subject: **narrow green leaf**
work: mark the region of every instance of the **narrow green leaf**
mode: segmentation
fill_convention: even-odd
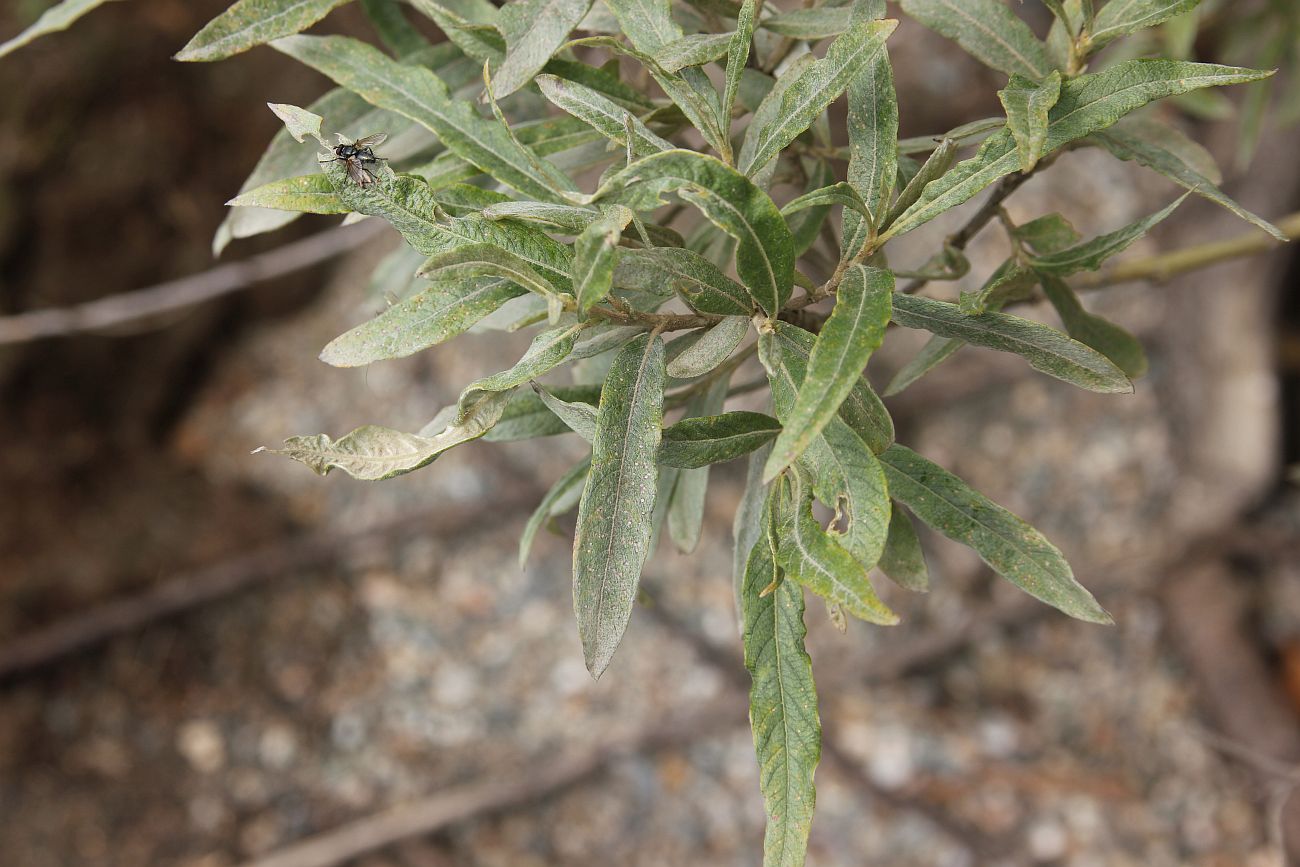
[[[0,59],[45,35],[64,30],[81,17],[110,0],[62,0],[62,2],[45,10],[35,22],[17,35],[0,44]]]
[[[774,89],[764,102],[771,100],[780,107],[762,125],[750,126],[738,162],[738,168],[744,175],[753,175],[763,168],[784,148],[815,121],[828,106],[844,92],[848,85],[883,49],[885,41],[897,26],[897,20],[860,21],[830,44],[825,57],[801,68],[787,87]],[[756,113],[755,124],[760,123]]]
[[[745,288],[730,279],[700,254],[688,249],[668,247],[655,247],[638,250],[621,249],[614,276],[615,286],[648,291],[676,291],[695,311],[726,316],[749,316],[753,311],[753,302]]]
[[[734,411],[719,415],[687,418],[680,421],[664,430],[658,460],[663,465],[685,469],[696,468],[729,461],[753,452],[773,440],[780,430],[779,421],[767,415],[746,411]]]
[[[824,186],[799,196],[782,207],[781,212],[787,216],[806,209],[823,205],[840,205],[856,211],[867,218],[871,216],[868,207],[854,187],[846,182],[838,182],[828,186]]]
[[[1062,83],[1060,98],[1049,113],[1048,135],[1041,156],[1047,156],[1070,142],[1110,127],[1126,114],[1154,100],[1207,87],[1245,83],[1266,77],[1272,73],[1219,65],[1150,59],[1123,61],[1099,73],[1083,75]],[[967,200],[1020,166],[1013,135],[1006,129],[987,138],[975,156],[958,164],[941,179],[927,185],[920,199],[892,224],[882,239],[908,232]]]
[[[935,147],[930,155],[901,190],[894,204],[888,211],[881,225],[882,230],[887,229],[920,199],[929,184],[941,178],[952,168],[959,145],[955,139],[945,138]]]
[[[570,33],[583,19],[591,7],[593,0],[515,0],[501,7],[497,22],[507,44],[505,59],[493,72],[495,94],[498,99],[505,97],[527,84],[546,64],[567,39]]]
[[[732,534],[733,538],[732,569],[733,595],[738,624],[742,638],[745,630],[744,604],[743,597],[748,560],[754,545],[764,538],[771,514],[765,509],[768,498],[768,488],[761,483],[761,469],[766,460],[767,446],[760,446],[755,452],[751,453],[746,463],[746,480],[740,501],[733,519]]]
[[[544,298],[553,324],[563,310],[563,299],[553,284],[549,282],[522,257],[489,243],[476,243],[457,246],[431,256],[416,273],[420,276],[430,278],[437,276],[447,279],[457,276],[464,278],[495,277],[506,279]]]
[[[496,7],[485,0],[471,0],[467,2],[457,2],[450,0],[446,4],[428,0],[409,0],[412,6],[436,23],[449,40],[480,65],[485,62],[498,63],[504,57],[505,43],[494,25],[498,14]]]
[[[971,548],[994,570],[1031,595],[1075,618],[1096,623],[1111,623],[1111,619],[1086,589],[1076,581],[1065,558],[1042,534],[1018,517],[992,502],[952,474],[907,448],[897,444],[880,456],[888,476],[891,494],[924,522],[940,533]]]
[[[428,288],[390,307],[374,319],[347,332],[329,343],[320,354],[321,360],[336,367],[356,367],[383,360],[405,357],[447,340],[462,333],[510,299],[525,294],[526,290],[506,280],[454,278],[435,282]]]
[[[678,379],[689,379],[707,374],[728,359],[749,331],[750,319],[742,316],[728,316],[703,332],[699,338],[667,364],[668,376]]]
[[[872,215],[872,221],[859,220],[856,212],[845,210],[843,217],[843,248],[845,256],[854,256],[863,248],[869,236],[885,219],[895,187],[898,170],[898,107],[892,70],[887,50],[883,50],[849,82],[847,125],[849,144],[847,182],[854,187]]]
[[[803,255],[822,234],[822,230],[832,206],[831,195],[813,202],[794,200],[781,209],[793,238],[796,257]],[[804,198],[816,192],[835,185],[835,170],[828,159],[804,157],[800,159],[806,179]],[[853,201],[855,207],[865,207],[858,201],[856,192],[847,192],[843,201]]]
[[[535,391],[519,389],[514,394],[497,424],[485,435],[484,440],[490,442],[507,442],[552,436],[571,432],[571,428],[558,418]],[[590,404],[593,408],[599,400],[600,386],[560,386],[551,390],[561,401]]]
[[[839,415],[876,455],[894,442],[894,427],[888,412],[865,378],[859,378],[840,407]],[[808,332],[787,323],[777,322],[774,336],[783,365],[788,368],[794,381],[794,390],[802,383],[816,338]]]
[[[520,144],[496,123],[480,115],[470,102],[453,98],[447,85],[430,70],[395,61],[371,46],[346,37],[293,36],[277,40],[272,46],[313,68],[377,106],[392,110],[431,129],[449,150],[497,180],[530,197],[550,201],[558,200],[563,192],[576,190],[571,179]]]
[[[805,376],[794,405],[782,419],[784,429],[778,438],[764,472],[764,481],[770,481],[799,458],[830,421],[835,418],[841,405],[861,379],[870,355],[881,345],[890,317],[894,280],[891,272],[857,264],[846,271],[837,294],[835,306],[812,347]]]
[[[1040,273],[1039,278],[1045,294],[1057,312],[1071,337],[1101,352],[1132,379],[1142,376],[1147,370],[1148,362],[1140,342],[1131,334],[1119,326],[1086,311],[1074,291],[1061,279],[1051,274]]]
[[[867,570],[824,529],[812,515],[812,484],[797,471],[793,476],[783,476],[779,488],[789,491],[777,503],[777,561],[787,579],[799,582],[824,599],[839,605],[848,613],[865,621],[882,625],[895,625],[899,619],[877,596],[867,577]]]
[[[431,463],[443,452],[455,446],[482,436],[499,418],[509,399],[508,392],[492,396],[476,405],[472,414],[461,424],[453,424],[431,437],[405,433],[373,425],[363,426],[335,441],[325,434],[288,438],[282,449],[261,449],[257,450],[289,457],[305,464],[318,474],[325,475],[333,469],[339,469],[358,480],[382,480],[407,473]]]
[[[1064,276],[1084,270],[1097,270],[1109,258],[1121,252],[1148,232],[1151,228],[1165,219],[1187,198],[1188,193],[1160,211],[1112,233],[1106,234],[1058,252],[1033,258],[1030,263],[1036,271],[1060,276]]]
[[[539,75],[537,82],[544,96],[558,107],[586,123],[610,140],[626,147],[629,127],[632,131],[632,147],[635,155],[644,156],[674,148],[673,144],[649,130],[642,121],[626,109],[585,86],[550,75]]]
[[[731,34],[722,34],[692,34],[681,37],[663,45],[654,54],[654,58],[661,68],[668,72],[677,72],[685,68],[705,65],[726,55],[732,38]]]
[[[632,211],[622,207],[612,207],[604,210],[599,219],[592,222],[575,240],[572,270],[574,290],[581,314],[585,315],[593,305],[603,300],[610,293],[617,250],[623,230],[632,219]]]
[[[657,104],[651,97],[619,78],[616,67],[610,68],[589,66],[581,62],[555,57],[547,65],[544,71],[559,78],[585,87],[603,96],[621,107],[638,114],[654,110]]]
[[[678,468],[668,507],[667,522],[671,539],[678,552],[689,554],[695,550],[701,537],[704,520],[705,502],[710,474],[710,464],[688,469]],[[712,417],[723,410],[729,385],[729,377],[723,376],[714,381],[705,391],[694,396],[684,410],[685,418]],[[662,441],[660,459],[662,464]]]
[[[201,29],[174,58],[181,61],[211,61],[223,59],[277,39],[298,33],[325,17],[328,13],[349,0],[239,0]]]
[[[1201,0],[1111,0],[1100,9],[1089,32],[1089,43],[1091,50],[1095,51],[1113,40],[1140,30],[1158,25],[1178,15],[1184,14],[1198,6]]]
[[[884,395],[888,397],[898,394],[952,356],[957,350],[966,345],[964,340],[932,336],[923,346],[920,351],[897,372],[884,390]]]
[[[1015,74],[1011,76],[1007,87],[997,93],[1007,115],[1007,125],[1015,140],[1021,171],[1028,172],[1034,168],[1041,156],[1046,143],[1050,110],[1059,99],[1062,80],[1059,70],[1054,70],[1039,83]]]
[[[606,0],[606,4],[617,18],[623,32],[637,50],[651,55],[661,47],[683,36],[682,28],[672,19],[669,0]]]
[[[472,414],[479,403],[500,393],[508,392],[550,371],[564,362],[573,351],[575,339],[582,329],[583,325],[571,325],[551,329],[538,333],[522,357],[509,369],[475,381],[463,390],[457,402],[456,424],[462,423]]]
[[[1113,155],[1120,159],[1136,162],[1161,174],[1189,190],[1217,204],[1268,233],[1280,241],[1288,241],[1285,233],[1268,221],[1243,208],[1216,185],[1218,179],[1207,173],[1207,169],[1217,173],[1212,161],[1207,165],[1197,157],[1209,157],[1197,145],[1191,150],[1179,146],[1182,135],[1176,129],[1160,122],[1134,119],[1138,122],[1122,122],[1095,135],[1095,139]]]
[[[345,214],[353,211],[338,195],[331,180],[327,175],[317,173],[312,175],[288,178],[268,183],[243,193],[225,204],[232,207],[256,207],[315,214]]]
[[[893,320],[905,327],[926,330],[942,337],[957,338],[973,344],[1020,355],[1039,371],[1086,389],[1104,393],[1129,393],[1134,389],[1127,376],[1108,359],[1091,348],[1045,325],[1005,313],[989,312],[973,316],[962,313],[955,304],[898,293],[893,300]]]
[[[534,382],[532,386],[535,393],[549,411],[572,431],[588,442],[594,442],[596,436],[597,408],[583,401],[565,399],[543,388]]]
[[[427,49],[429,44],[410,23],[404,15],[399,0],[362,0],[361,5],[368,20],[385,47],[396,56],[405,57]]]
[[[551,518],[564,514],[577,505],[586,483],[590,468],[590,458],[586,458],[573,466],[550,488],[528,520],[521,534],[519,549],[519,565],[522,570],[525,566],[538,530]]]
[[[596,679],[606,670],[621,639],[631,614],[641,570],[649,550],[658,469],[656,459],[661,433],[664,377],[664,347],[659,337],[647,335],[630,342],[617,353],[604,385],[598,415],[590,475],[580,503],[574,550],[574,602],[587,668]]]
[[[837,513],[840,529],[833,534],[864,570],[873,567],[881,555],[886,539],[890,505],[883,468],[861,436],[841,418],[832,420],[812,443],[797,464],[811,473],[817,499]],[[774,335],[761,335],[759,341],[759,355],[768,375],[777,414],[785,428],[804,377],[806,360],[792,344]]]
[[[1020,243],[1027,245],[1033,252],[1040,254],[1049,254],[1058,252],[1074,245],[1080,240],[1081,236],[1069,221],[1059,213],[1051,213],[1015,227],[1013,234]]]
[[[790,297],[793,281],[793,241],[784,219],[768,195],[739,173],[713,157],[687,150],[672,150],[637,160],[605,181],[596,198],[614,198],[636,210],[647,210],[660,204],[661,193],[675,190],[700,208],[708,219],[737,241],[736,266],[738,274],[758,306],[770,315],[775,315]]]
[[[1032,297],[1038,283],[1037,277],[1033,270],[1023,265],[1015,257],[1005,261],[990,277],[980,289],[972,292],[963,291],[960,296],[958,305],[962,312],[972,316],[991,311],[998,311],[1010,303],[1027,300]]]
[[[719,115],[720,130],[726,143],[730,144],[729,134],[732,116],[753,41],[757,4],[757,0],[745,0],[738,11],[737,28],[732,35],[727,54],[726,78],[723,98]]]
[[[811,661],[805,649],[804,603],[802,586],[792,580],[783,580],[775,561],[769,532],[749,549],[739,596],[742,610],[744,658],[752,679],[749,700],[749,713],[767,818],[764,846],[764,867],[799,867],[803,865],[816,798],[814,775],[821,753],[821,730]],[[771,496],[764,512],[772,512]]]
[[[1018,74],[1033,80],[1043,79],[1052,67],[1047,58],[1043,45],[1024,22],[999,0],[902,0],[902,8],[907,14],[927,27],[956,42],[968,53],[986,65],[1009,75]]]
[[[901,587],[917,592],[927,592],[929,588],[929,575],[918,537],[910,519],[903,509],[896,506],[891,510],[887,541],[878,566],[883,573]]]
[[[759,23],[763,29],[795,39],[812,41],[838,35],[849,29],[851,21],[852,6],[844,6],[801,9],[775,14],[764,19]]]

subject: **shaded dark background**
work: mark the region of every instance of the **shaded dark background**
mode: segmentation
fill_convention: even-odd
[[[514,542],[532,504],[578,453],[575,443],[472,445],[418,474],[376,486],[329,478],[248,451],[298,432],[342,433],[367,420],[415,430],[467,380],[511,362],[520,341],[474,336],[411,361],[346,373],[315,362],[319,345],[367,315],[367,272],[393,241],[126,331],[0,346],[0,664],[0,859],[7,865],[241,865],[396,805],[442,794],[465,814],[348,862],[368,865],[755,864],[762,824],[730,598],[729,520],[742,482],[736,466],[716,470],[702,550],[689,560],[665,550],[647,572],[648,598],[613,669],[598,686],[587,680],[570,620],[566,538],[545,538],[526,573],[514,564]],[[828,736],[810,864],[1280,864],[1300,748],[1300,519],[1285,468],[1300,457],[1298,257],[1288,250],[1156,286],[1119,289],[1094,302],[1147,341],[1153,370],[1132,398],[1101,398],[1029,375],[1018,361],[971,351],[894,401],[901,437],[1047,530],[1118,621],[1110,631],[1073,623],[1005,593],[966,551],[926,537],[937,589],[925,598],[885,590],[906,624],[890,631],[854,626],[842,637],[809,605],[812,644]],[[264,102],[310,103],[326,83],[268,48],[210,66],[168,60],[224,1],[116,3],[0,62],[0,316],[92,300],[213,267],[209,243],[224,209],[279,124]],[[906,135],[926,134],[996,112],[997,76],[968,63],[948,44],[906,23],[893,42]],[[1082,151],[1012,200],[1017,217],[1061,209],[1084,231],[1108,231],[1170,200],[1170,184]],[[1295,131],[1268,128],[1251,171],[1227,184],[1246,206],[1275,217],[1300,208]],[[14,650],[39,630],[156,605],[161,587],[180,610],[79,650],[15,662]],[[1246,225],[1200,201],[1189,203],[1131,256],[1247,231]],[[577,756],[606,736],[629,742],[560,787],[545,785],[549,759]],[[273,236],[235,242],[223,258],[240,259],[332,225],[307,217]],[[1228,122],[1191,127],[1230,166],[1237,130]],[[358,9],[336,10],[321,29],[372,38]],[[16,33],[37,11],[15,3],[0,10],[0,34]],[[903,335],[873,374],[883,379],[908,356]],[[971,248],[977,271],[997,264],[996,239]],[[476,785],[523,784],[520,791],[475,802]]]

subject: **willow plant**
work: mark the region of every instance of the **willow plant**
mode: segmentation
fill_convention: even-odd
[[[822,739],[804,622],[807,591],[823,600],[833,616],[889,626],[899,620],[872,589],[872,569],[912,592],[927,590],[928,576],[913,519],[971,548],[1000,576],[1067,615],[1096,624],[1111,620],[1043,534],[896,439],[889,411],[863,373],[893,324],[931,336],[884,392],[900,391],[969,345],[1018,355],[1040,373],[1098,393],[1128,393],[1147,366],[1141,346],[1126,330],[1087,311],[1069,284],[1072,275],[1095,270],[1170,214],[1183,199],[1116,231],[1085,239],[1058,213],[1014,224],[1001,202],[1068,148],[1095,148],[1152,170],[1280,238],[1281,232],[1222,193],[1213,159],[1174,126],[1141,108],[1163,98],[1266,78],[1266,71],[1100,50],[1162,24],[1185,27],[1199,0],[1042,0],[1052,22],[1044,40],[1020,16],[1031,10],[996,0],[904,0],[896,7],[1007,78],[998,96],[1006,113],[932,137],[901,140],[888,44],[898,25],[882,0],[814,0],[795,10],[743,0],[476,0],[362,0],[380,46],[349,37],[300,34],[346,0],[240,0],[201,30],[176,58],[211,62],[265,44],[318,71],[338,85],[307,108],[272,104],[285,123],[246,182],[214,245],[276,229],[305,213],[387,220],[406,242],[376,269],[376,287],[394,302],[323,347],[321,360],[349,368],[413,355],[473,329],[534,330],[531,346],[511,368],[470,383],[418,433],[368,425],[341,436],[293,436],[278,451],[315,469],[374,481],[416,471],[463,442],[577,435],[591,451],[551,487],[522,533],[521,562],[541,525],[576,508],[572,588],[579,639],[593,678],[610,666],[635,606],[639,577],[665,523],[673,544],[689,552],[699,540],[710,465],[747,457],[747,486],[734,521],[735,583],[751,685],[750,712],[767,816],[766,865],[803,864]],[[995,218],[1007,228],[1010,252],[979,289],[944,299],[917,291],[968,272],[962,248]],[[896,267],[889,244],[990,189],[982,205],[919,266]],[[350,172],[332,148],[380,132],[388,137],[364,172]],[[2,50],[64,25],[99,2],[67,0]],[[1004,312],[1008,305],[1044,297],[1057,311],[1060,329]],[[407,15],[426,17],[447,39],[431,45]],[[758,380],[737,381],[754,355],[764,371]],[[848,129],[837,129],[832,105],[844,99]],[[739,394],[768,413],[727,407]],[[818,519],[814,502],[835,513],[829,525]]]

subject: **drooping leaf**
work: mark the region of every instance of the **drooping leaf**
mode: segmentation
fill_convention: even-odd
[[[1074,292],[1061,278],[1042,272],[1039,277],[1044,293],[1057,312],[1071,337],[1103,354],[1133,380],[1141,376],[1147,371],[1148,362],[1140,342],[1131,334],[1119,326],[1085,310]]]
[[[764,112],[761,105],[745,139],[737,165],[742,174],[753,175],[763,168],[787,145],[808,128],[878,54],[897,25],[894,20],[860,21],[831,43],[826,56],[801,68],[787,86],[774,89],[764,102],[772,101],[777,108],[764,119],[758,117]]]
[[[676,191],[697,205],[709,220],[737,241],[736,268],[742,281],[759,307],[774,316],[789,298],[793,282],[793,241],[784,219],[768,195],[741,174],[714,158],[691,151],[677,149],[650,156],[636,161],[606,180],[596,197],[617,200],[636,210],[647,210],[658,205],[663,192]]]
[[[1098,11],[1089,33],[1090,48],[1094,51],[1114,40],[1142,29],[1156,26],[1178,15],[1184,14],[1199,5],[1200,0],[1111,0]]]
[[[870,356],[880,345],[890,318],[894,281],[892,272],[856,264],[846,270],[837,294],[835,306],[812,347],[805,376],[794,405],[782,420],[784,428],[774,447],[764,473],[765,482],[770,480],[800,457],[831,420],[835,418],[842,403],[859,383]]]
[[[1049,113],[1048,135],[1041,156],[1049,155],[1070,142],[1110,127],[1126,114],[1154,100],[1207,87],[1245,83],[1269,76],[1269,72],[1216,65],[1151,59],[1121,62],[1099,73],[1083,75],[1062,83],[1060,98]],[[1011,131],[1005,130],[986,139],[975,156],[958,164],[939,180],[928,184],[919,200],[896,220],[882,238],[903,234],[966,201],[1001,178],[1017,170],[1019,161]]]
[[[904,12],[929,28],[955,41],[968,53],[986,65],[1009,75],[1017,74],[1036,81],[1046,76],[1052,67],[1048,60],[1042,43],[1022,20],[1015,15],[1007,5],[997,0],[901,0]]]
[[[783,476],[778,489],[789,491],[777,501],[777,561],[786,579],[802,584],[824,599],[839,605],[848,613],[860,619],[881,625],[895,625],[899,619],[877,596],[867,577],[867,570],[818,523],[812,512],[812,484],[799,472]]]
[[[494,71],[493,78],[496,97],[502,99],[527,84],[545,65],[591,8],[592,0],[515,0],[501,7],[497,22],[507,44],[505,59]]]
[[[896,444],[880,456],[888,477],[891,494],[924,522],[940,533],[972,548],[994,570],[1031,595],[1075,618],[1096,623],[1110,623],[1111,619],[1085,588],[1076,581],[1068,564],[1058,549],[1026,522],[986,498],[954,475],[907,448]]]
[[[815,8],[798,9],[769,16],[762,21],[760,25],[765,30],[795,39],[811,41],[838,35],[849,29],[852,12],[852,7],[847,5],[835,7],[824,6]]]
[[[1161,174],[1189,190],[1208,199],[1267,232],[1280,241],[1288,240],[1285,234],[1270,222],[1244,209],[1217,186],[1217,179],[1206,172],[1207,168],[1215,171],[1212,161],[1207,165],[1199,158],[1208,157],[1197,145],[1192,148],[1180,147],[1183,137],[1176,129],[1160,122],[1134,119],[1138,122],[1122,122],[1095,135],[1095,139],[1113,155],[1120,159],[1136,162]]]
[[[1059,213],[1051,213],[1017,226],[1013,233],[1017,240],[1039,254],[1051,254],[1072,246],[1080,240],[1081,236],[1071,223]]]
[[[700,467],[732,460],[750,453],[772,441],[781,429],[778,420],[764,414],[746,411],[735,411],[713,416],[685,418],[664,430],[659,453],[660,464],[685,469]]]
[[[854,187],[846,182],[838,182],[828,186],[824,186],[799,196],[782,207],[781,212],[787,216],[805,209],[825,205],[840,205],[853,210],[864,216],[871,216],[868,207]]]
[[[883,573],[901,587],[918,592],[926,592],[929,588],[929,575],[918,537],[910,519],[903,509],[896,506],[891,510],[887,541],[878,566]]]
[[[664,347],[658,336],[645,335],[626,344],[617,354],[601,392],[590,475],[579,506],[578,526],[574,547],[574,602],[587,668],[597,679],[608,666],[629,621],[641,570],[649,550],[658,469],[656,460],[661,433],[664,378]]]
[[[558,107],[578,118],[609,139],[626,147],[629,127],[633,136],[632,147],[634,154],[642,156],[672,149],[672,144],[648,129],[642,121],[626,109],[585,86],[549,75],[539,75],[536,80],[546,98]]]
[[[1042,155],[1047,137],[1050,110],[1059,99],[1062,80],[1059,70],[1054,70],[1039,83],[1015,74],[1011,76],[1007,86],[997,93],[1007,115],[1007,125],[1015,140],[1021,171],[1028,172],[1033,169]]]
[[[1039,371],[1086,389],[1104,393],[1129,393],[1133,386],[1126,375],[1107,358],[1089,347],[1048,326],[1008,314],[997,312],[969,315],[962,313],[957,305],[916,296],[897,294],[893,300],[893,319],[901,326],[925,330],[942,337],[957,338],[973,344],[1020,355]]]
[[[889,209],[898,174],[898,104],[888,52],[885,48],[851,80],[848,87],[847,127],[849,143],[847,181],[858,193],[872,215],[872,221],[861,220],[856,213],[846,209],[843,216],[844,256],[854,256],[862,249],[873,229],[883,223]]]
[[[813,777],[821,754],[821,730],[811,661],[805,649],[804,603],[802,587],[793,580],[784,580],[776,564],[774,542],[770,528],[773,496],[769,496],[760,521],[766,528],[749,548],[740,589],[745,663],[752,677],[749,711],[767,819],[764,846],[765,867],[799,867],[803,865],[816,797]]]
[[[532,198],[547,201],[559,201],[562,192],[575,190],[572,180],[528,150],[496,123],[480,115],[470,102],[454,98],[446,84],[428,69],[394,61],[375,48],[348,37],[293,36],[277,40],[272,46],[364,97],[371,104],[397,112],[431,129],[449,150],[497,180]]]
[[[611,289],[617,249],[623,230],[631,220],[633,215],[631,211],[622,207],[612,207],[604,210],[600,217],[584,229],[575,240],[572,270],[574,291],[577,298],[580,313],[585,315],[593,305],[602,301]]]
[[[488,442],[507,442],[551,436],[567,433],[573,430],[554,414],[537,393],[530,389],[521,389],[514,393],[500,420],[483,438]],[[590,404],[593,408],[599,402],[600,387],[596,385],[586,386],[561,386],[550,389],[561,401]]]
[[[174,58],[181,61],[213,61],[223,59],[277,39],[301,32],[323,18],[331,11],[350,0],[239,0],[201,29]]]
[[[378,316],[331,341],[320,354],[321,360],[336,367],[356,367],[382,360],[405,357],[447,340],[462,333],[510,299],[526,294],[526,290],[511,282],[499,279],[467,279],[456,277],[437,281],[427,288],[387,309]]]
[[[1162,210],[1111,233],[1106,234],[1058,252],[1032,258],[1030,264],[1037,271],[1063,277],[1084,270],[1096,270],[1109,258],[1121,252],[1141,237],[1175,210],[1187,198],[1188,192]]]
[[[714,369],[728,358],[748,333],[750,322],[746,316],[728,316],[708,329],[686,349],[667,364],[667,374],[673,378],[686,379],[705,375]]]
[[[753,311],[753,302],[745,288],[731,280],[714,265],[698,253],[689,249],[668,247],[654,247],[639,250],[621,249],[614,277],[615,286],[648,291],[663,289],[678,292],[691,307],[699,312],[727,316],[749,316]]]
[[[738,628],[743,639],[745,625],[743,595],[745,578],[750,554],[755,544],[764,537],[770,518],[770,511],[766,510],[769,488],[761,483],[761,469],[766,460],[767,446],[760,446],[755,452],[751,453],[746,463],[746,482],[733,519],[732,532],[733,539],[732,568],[733,594]]]
[[[888,397],[898,394],[945,361],[966,344],[964,340],[933,336],[922,347],[920,351],[897,372],[885,388],[884,395]]]
[[[519,549],[519,563],[521,570],[525,566],[538,530],[550,519],[567,512],[577,505],[586,483],[590,468],[590,458],[586,458],[573,466],[550,488],[528,520],[521,534]]]
[[[305,464],[318,474],[325,475],[333,469],[339,469],[358,480],[381,480],[404,474],[429,464],[445,451],[455,446],[482,436],[499,418],[509,399],[509,393],[499,393],[475,405],[473,413],[462,423],[449,425],[438,434],[428,437],[405,433],[373,425],[362,426],[335,441],[325,434],[288,438],[282,449],[258,449],[274,454],[284,455]]]
[[[107,2],[113,0],[64,0],[44,11],[36,21],[17,35],[0,44],[0,59],[45,35],[64,30],[81,17]]]
[[[295,177],[271,182],[245,192],[225,204],[232,207],[255,207],[316,214],[345,214],[353,211],[338,195],[330,178],[326,175],[318,173],[311,175]]]

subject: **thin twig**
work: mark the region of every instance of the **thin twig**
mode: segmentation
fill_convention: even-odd
[[[137,594],[107,602],[0,644],[0,680],[11,678],[168,617],[174,616],[285,574],[330,564],[366,543],[417,533],[437,537],[458,538],[480,526],[496,526],[503,516],[530,507],[540,492],[519,490],[474,509],[440,509],[404,515],[396,520],[344,534],[331,527],[318,530],[288,541],[273,544],[199,570],[173,577]]]
[[[297,843],[267,857],[247,863],[243,867],[333,867],[410,838],[425,836],[466,820],[482,818],[514,809],[548,798],[602,772],[620,758],[687,746],[704,738],[736,728],[744,721],[743,700],[733,691],[695,711],[667,720],[658,717],[631,735],[533,765],[522,776],[506,775],[444,790],[423,799],[400,805]]]
[[[21,343],[46,338],[67,336],[145,322],[167,313],[178,311],[329,260],[373,240],[387,225],[380,220],[366,220],[359,224],[331,229],[242,261],[219,266],[210,270],[146,288],[118,294],[75,306],[37,310],[0,318],[0,345]]]

